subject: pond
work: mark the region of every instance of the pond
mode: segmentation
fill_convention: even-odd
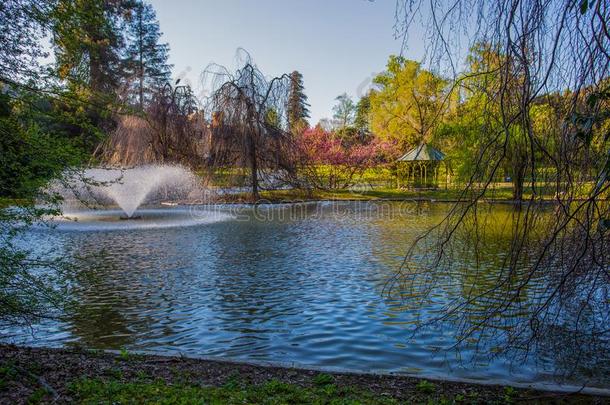
[[[455,349],[457,335],[450,322],[415,331],[418,320],[438,313],[445,302],[461,292],[455,283],[440,286],[422,313],[414,310],[386,288],[398,269],[411,242],[421,232],[442,219],[451,205],[439,203],[391,202],[322,202],[291,205],[268,205],[256,207],[232,205],[178,207],[141,211],[144,217],[159,216],[158,226],[140,226],[136,220],[127,225],[101,219],[95,227],[77,223],[62,223],[55,229],[35,229],[27,235],[29,245],[75,259],[79,274],[74,288],[78,305],[66,315],[65,321],[48,321],[34,326],[34,331],[4,330],[4,339],[15,343],[54,346],[78,344],[89,348],[143,350],[151,352],[205,356],[353,370],[415,374],[427,377],[464,378],[505,383],[562,383],[607,387],[610,380],[607,351],[560,380],[565,364],[571,363],[571,351],[538,350],[523,359],[512,353],[501,353],[502,341],[466,343]],[[486,259],[491,272],[501,253],[498,242],[488,241]],[[508,221],[511,206],[488,206],[499,223]],[[178,226],[163,224],[163,211],[176,214]]]

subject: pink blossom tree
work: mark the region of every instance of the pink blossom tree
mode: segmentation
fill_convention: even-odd
[[[361,178],[365,170],[376,165],[389,161],[395,148],[389,141],[380,141],[374,137],[370,137],[361,143],[351,144],[346,144],[333,132],[323,129],[320,125],[308,129],[298,138],[298,144],[302,157],[302,170],[309,183],[315,188],[326,189],[345,189],[357,183]]]

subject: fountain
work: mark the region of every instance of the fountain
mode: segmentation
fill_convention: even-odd
[[[124,213],[123,218],[134,219],[140,216],[133,216],[139,206],[151,197],[176,198],[185,198],[191,193],[198,189],[198,182],[196,176],[184,167],[176,165],[146,165],[128,169],[102,168],[96,168],[88,169],[69,179],[67,183],[59,191],[67,201],[67,210],[75,205],[92,205],[113,203],[119,206]]]
[[[227,214],[211,212],[206,206],[179,207],[175,200],[201,200],[205,194],[197,176],[187,169],[178,165],[146,165],[127,169],[105,168],[93,168],[79,172],[51,185],[51,190],[62,195],[64,202],[62,208],[64,215],[54,220],[65,229],[125,229],[176,226],[188,226],[228,218]],[[140,208],[143,204],[156,203],[165,208]]]

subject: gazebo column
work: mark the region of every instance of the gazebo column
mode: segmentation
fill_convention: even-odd
[[[424,177],[424,181],[423,185],[425,189],[426,188],[428,184],[427,181],[427,164],[424,164],[422,165],[424,173],[423,179]]]
[[[401,166],[399,162],[396,167],[396,175],[397,185],[397,189],[400,189],[400,179],[401,173],[400,168]]]

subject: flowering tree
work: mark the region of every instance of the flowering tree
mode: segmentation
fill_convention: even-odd
[[[298,140],[298,145],[302,155],[302,169],[309,183],[316,188],[325,189],[345,189],[355,184],[366,170],[376,164],[385,162],[392,155],[391,151],[394,149],[389,141],[382,141],[370,137],[361,143],[347,144],[334,132],[328,131],[319,126],[305,130]]]

